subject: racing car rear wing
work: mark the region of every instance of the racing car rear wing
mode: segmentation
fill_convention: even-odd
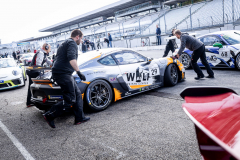
[[[228,88],[220,87],[189,87],[182,91],[181,96],[186,102],[182,106],[185,112],[194,123],[200,152],[205,160],[233,160],[240,159],[240,96],[234,91]]]

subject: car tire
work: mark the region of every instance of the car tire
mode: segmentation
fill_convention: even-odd
[[[235,65],[236,69],[240,70],[240,54],[239,52],[235,59]]]
[[[165,86],[173,86],[177,84],[178,80],[178,75],[179,77],[178,72],[178,70],[176,65],[175,64],[171,64],[166,68],[164,76],[164,82]]]
[[[183,65],[185,69],[191,69],[192,68],[191,63],[191,57],[186,53],[182,53],[180,57],[180,61]]]
[[[111,87],[106,81],[102,80],[97,80],[93,82],[87,87],[85,99],[88,106],[92,111],[101,111],[107,108],[110,104],[112,100],[113,96],[113,92]]]

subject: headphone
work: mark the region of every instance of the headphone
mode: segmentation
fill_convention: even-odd
[[[49,47],[48,43],[46,43],[45,48],[47,51],[49,48]]]

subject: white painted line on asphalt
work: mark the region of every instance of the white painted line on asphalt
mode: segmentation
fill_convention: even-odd
[[[113,151],[118,153],[118,157],[117,155],[116,159],[119,159],[125,156],[127,155],[122,152],[120,152],[116,149],[106,145],[104,143],[98,142],[97,143]],[[93,138],[91,138],[92,140],[96,142],[97,141]]]
[[[25,148],[17,139],[8,129],[1,121],[0,119],[0,126],[2,129],[13,143],[21,153],[24,157],[26,160],[35,160]]]

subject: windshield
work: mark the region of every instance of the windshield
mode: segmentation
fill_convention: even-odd
[[[227,33],[225,35],[225,32],[222,36],[228,43],[232,45],[236,44],[240,44],[240,33],[238,32],[231,32]]]
[[[14,60],[12,59],[0,59],[0,68],[5,68],[12,67],[16,67],[16,64]]]
[[[23,56],[24,58],[28,58],[33,57],[33,54],[28,54]]]

